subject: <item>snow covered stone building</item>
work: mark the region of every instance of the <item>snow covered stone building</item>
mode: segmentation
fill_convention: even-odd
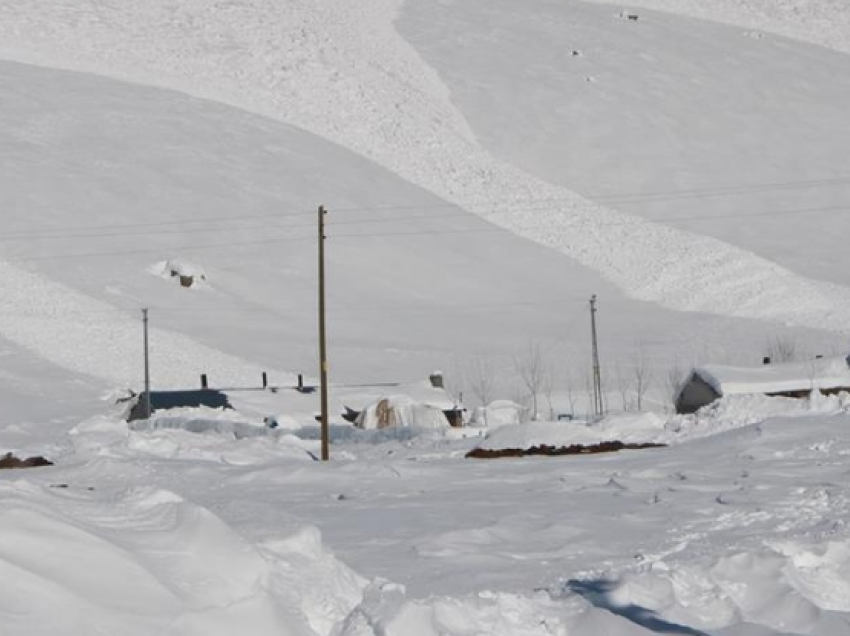
[[[760,395],[805,398],[815,389],[825,394],[850,392],[850,356],[830,358],[818,358],[804,362],[776,364],[766,364],[761,367],[748,368],[717,365],[708,365],[693,369],[679,389],[675,400],[676,412],[682,414],[692,413],[724,396],[735,395]]]

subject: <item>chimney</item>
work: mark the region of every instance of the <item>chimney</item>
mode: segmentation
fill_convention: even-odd
[[[441,371],[435,371],[429,375],[429,379],[432,387],[437,388],[444,388],[444,381],[443,376]]]

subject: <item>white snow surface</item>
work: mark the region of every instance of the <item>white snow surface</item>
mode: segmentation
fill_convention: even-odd
[[[544,445],[559,448],[576,444],[589,445],[610,441],[620,441],[629,443],[660,442],[666,440],[665,429],[666,420],[653,412],[643,414],[621,414],[609,416],[594,424],[589,424],[566,422],[533,422],[502,426],[487,435],[479,446],[486,450],[517,449],[524,450]]]
[[[623,356],[642,339],[658,365],[675,355],[716,359],[751,356],[773,326],[740,317],[794,323],[811,347],[836,343],[818,330],[844,331],[850,315],[843,211],[847,186],[850,6],[837,0],[637,0],[626,7],[590,2],[483,0],[241,1],[0,0],[0,210],[4,223],[4,259],[0,264],[0,454],[47,455],[54,467],[0,472],[0,633],[58,636],[88,634],[367,636],[634,636],[659,633],[719,636],[850,636],[850,397],[815,394],[808,401],[731,394],[693,416],[613,415],[594,425],[550,421],[493,430],[433,428],[361,431],[338,420],[346,399],[372,401],[384,391],[342,386],[332,388],[332,462],[318,463],[317,395],[294,392],[294,373],[315,365],[315,205],[331,208],[332,357],[357,382],[420,377],[453,356],[483,352],[508,359],[529,335],[544,334],[550,355],[584,360],[586,297],[600,292],[605,354]],[[141,381],[142,306],[151,306],[154,386],[184,388],[206,372],[217,386],[232,385],[236,412],[184,409],[128,425],[106,400]],[[598,456],[487,461],[464,459],[470,449],[608,441],[663,442],[668,447]],[[189,294],[146,273],[152,261],[195,259],[216,283]],[[257,390],[261,371],[269,371],[277,392]],[[684,316],[625,296],[702,313]],[[641,15],[636,24],[618,17],[623,9]]]
[[[850,449],[850,407],[836,398],[811,401],[774,400],[774,416],[763,419],[757,403],[727,397],[725,414],[739,413],[739,423],[718,413],[709,433],[696,430],[710,421],[706,414],[665,424],[659,416],[617,416],[600,425],[617,434],[663,432],[673,444],[667,448],[596,456],[485,461],[462,458],[477,443],[432,431],[414,436],[358,438],[334,431],[332,463],[324,465],[298,456],[306,442],[289,434],[236,434],[239,413],[184,412],[131,428],[110,416],[99,416],[64,431],[31,425],[19,431],[28,449],[50,448],[57,466],[0,474],[3,505],[0,509],[0,622],[15,633],[229,634],[233,633],[370,636],[497,634],[501,635],[626,636],[655,633],[782,636],[788,634],[839,636],[850,633],[850,495],[844,478]],[[572,425],[539,423],[527,427],[528,440],[552,443]]]

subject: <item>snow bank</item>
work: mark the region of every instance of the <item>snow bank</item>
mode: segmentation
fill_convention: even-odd
[[[834,415],[850,412],[850,395],[844,393],[826,396],[816,392],[808,399],[799,399],[758,395],[734,395],[722,398],[692,415],[682,415],[671,418],[665,426],[666,432],[660,439],[669,444],[687,442],[714,435],[777,418],[795,418],[813,415]]]
[[[607,441],[620,441],[630,443],[655,442],[664,437],[665,419],[654,413],[611,415],[595,425],[576,424],[569,422],[532,422],[524,424],[503,426],[488,434],[479,447],[486,450],[517,449],[526,449],[543,445],[558,447],[568,446],[574,444],[596,444]]]
[[[516,403],[508,400],[497,400],[485,406],[477,408],[474,414],[474,423],[492,429],[507,425],[517,425],[521,423],[522,419],[522,414],[528,409]]]
[[[284,461],[313,461],[319,452],[318,442],[297,437],[286,431],[279,431],[233,418],[231,414],[208,409],[178,409],[166,415],[156,415],[150,420],[128,423],[109,417],[96,417],[81,423],[70,430],[75,453],[79,457],[107,457],[125,459],[150,459],[193,460],[243,466],[252,466]]]
[[[101,499],[96,492],[51,491],[20,482],[0,485],[4,504],[0,510],[4,541],[0,542],[0,620],[4,633],[38,635],[107,633],[146,636],[154,634],[222,636],[237,633],[283,636],[309,636],[312,632],[295,595],[271,584],[277,565],[207,510],[169,492],[145,488]]]
[[[166,279],[176,279],[184,287],[196,287],[206,282],[207,278],[205,269],[201,266],[195,263],[181,259],[172,259],[158,262],[151,266],[148,271],[156,276]]]
[[[576,633],[567,631],[567,625],[575,621],[562,602],[554,600],[545,593],[529,596],[502,593],[484,592],[468,598],[456,599],[438,597],[427,600],[407,600],[404,586],[387,582],[378,582],[365,591],[364,602],[345,620],[339,636],[438,636],[468,634],[486,634],[490,636],[534,636]]]
[[[707,561],[686,563],[657,561],[636,571],[615,578],[589,581],[570,581],[567,591],[583,596],[597,606],[619,614],[643,618],[645,626],[666,624],[666,630],[675,633],[697,633],[692,630],[717,630],[744,623],[762,626],[773,633],[818,634],[849,634],[845,619],[832,612],[850,612],[850,541],[840,540],[813,544],[785,542],[751,551],[739,552]]]

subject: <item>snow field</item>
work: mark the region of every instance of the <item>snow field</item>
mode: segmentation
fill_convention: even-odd
[[[479,441],[430,431],[364,433],[334,426],[333,463],[317,464],[313,403],[293,399],[282,406],[264,394],[244,398],[252,414],[182,412],[128,427],[115,414],[86,420],[67,432],[60,423],[20,422],[5,428],[1,450],[50,449],[58,466],[0,476],[0,630],[20,634],[291,634],[299,636],[629,636],[656,633],[709,634],[713,636],[839,636],[850,633],[850,495],[846,483],[850,438],[847,398],[815,396],[810,402],[735,397],[693,416],[666,421],[658,416],[611,418],[595,427],[549,423],[496,430],[484,445],[560,444],[626,437],[671,443],[670,448],[589,458],[471,462],[462,456]],[[813,282],[720,241],[664,228],[601,208],[521,170],[485,146],[453,93],[393,26],[402,5],[395,0],[310,4],[264,0],[206,2],[40,1],[36,7],[0,0],[0,57],[97,73],[193,93],[290,122],[358,152],[447,200],[602,272],[637,297],[673,307],[843,329],[850,309],[846,287]],[[0,334],[60,366],[110,384],[139,384],[141,329],[137,318],[102,299],[102,280],[78,269],[74,284],[60,285],[19,266],[0,266]],[[222,382],[256,382],[268,340],[245,338],[253,365],[198,343],[213,340],[191,317],[238,301],[243,318],[282,290],[279,281],[248,287],[254,271],[230,269],[216,258],[209,305],[186,303],[190,315],[179,327],[192,338],[156,330],[158,384],[181,386],[203,369]],[[763,3],[721,0],[711,7],[663,0],[641,0],[641,6],[665,7],[790,34],[843,47],[847,12],[832,1]],[[11,129],[29,144],[16,145],[6,130],[7,165],[42,164],[68,130],[59,117]],[[365,278],[395,299],[400,247]],[[334,154],[308,139],[281,135],[275,142],[320,164]],[[199,186],[151,153],[140,157],[169,175],[168,197]],[[9,214],[26,220],[42,189],[10,189]],[[374,187],[378,172],[350,172],[334,163],[335,178]],[[311,184],[285,200],[294,206],[322,184],[307,169],[291,178]],[[111,264],[120,275],[136,271],[157,294],[162,286],[141,267],[117,259]],[[93,155],[68,153],[52,178],[104,152],[97,146]],[[161,138],[204,156],[182,121],[183,136]],[[356,359],[364,334],[353,329],[342,340]],[[262,415],[281,414],[282,433],[261,428]],[[282,267],[294,288],[302,275],[294,258]],[[110,288],[126,307],[134,286]],[[422,210],[438,213],[440,202],[427,198]],[[28,88],[11,80],[4,95]],[[99,220],[112,219],[105,204],[97,210]],[[28,154],[39,143],[49,146],[44,155]],[[23,98],[25,113],[42,100]],[[245,146],[263,145],[259,138],[244,137]],[[819,24],[796,19],[801,14],[824,20]],[[240,192],[253,201],[252,181]],[[130,136],[118,148],[138,147]]]
[[[644,431],[681,439],[666,449],[582,458],[480,461],[461,459],[477,440],[452,439],[433,430],[394,439],[382,431],[333,439],[333,462],[325,466],[305,456],[310,443],[291,435],[250,434],[251,422],[234,413],[191,410],[130,427],[110,417],[88,420],[71,430],[69,449],[55,467],[19,473],[2,483],[4,541],[1,545],[0,621],[26,633],[85,633],[99,627],[116,633],[223,634],[251,626],[252,632],[333,636],[479,635],[580,636],[678,633],[840,636],[845,633],[850,572],[849,493],[842,480],[850,447],[850,424],[839,400],[816,400],[808,410],[795,410],[787,399],[772,407],[733,396],[724,412],[739,412],[738,425],[709,424],[711,413],[674,432],[657,417],[613,418],[600,427],[611,432]],[[554,444],[569,424],[531,424],[542,442]],[[46,621],[40,609],[48,605],[59,622]],[[785,417],[765,420],[758,413],[779,413],[785,406]]]
[[[84,3],[71,9],[54,0],[40,5],[37,11],[21,12],[14,2],[0,4],[3,44],[0,54],[9,59],[88,71],[176,89],[219,100],[286,121],[345,146],[451,202],[482,215],[495,225],[560,251],[598,271],[634,297],[675,309],[749,318],[766,318],[793,324],[841,330],[850,313],[850,296],[843,287],[813,282],[732,245],[654,224],[592,204],[570,191],[551,185],[494,158],[481,147],[440,80],[391,24],[400,7],[398,0],[377,0],[352,6],[327,3],[307,9],[296,4],[254,0],[248,5],[228,1],[210,12],[197,0],[175,7],[169,4]]]

